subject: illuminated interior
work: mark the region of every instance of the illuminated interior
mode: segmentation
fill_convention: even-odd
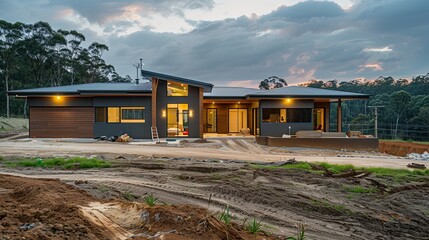
[[[324,108],[315,108],[313,112],[313,122],[314,130],[318,130],[325,131],[324,127],[325,123],[324,118]]]
[[[240,132],[241,130],[247,128],[247,109],[229,109],[229,132],[234,133]]]
[[[168,137],[187,137],[189,134],[189,115],[188,104],[167,104],[167,129]]]
[[[188,85],[170,81],[168,81],[167,84],[167,96],[188,96]]]
[[[109,123],[116,123],[120,122],[120,108],[118,107],[109,107],[108,110],[107,118]]]

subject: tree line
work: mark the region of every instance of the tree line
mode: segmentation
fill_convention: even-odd
[[[37,22],[33,24],[26,24],[19,22],[11,23],[0,19],[0,79],[4,87],[0,89],[0,115],[16,115],[21,116],[25,115],[25,102],[19,99],[9,98],[6,94],[7,90],[57,86],[75,84],[113,81],[118,82],[129,81],[117,74],[114,67],[106,62],[103,58],[103,54],[110,49],[103,43],[94,42],[85,47],[84,46],[86,38],[83,34],[75,30],[54,30],[47,22]]]
[[[350,125],[352,130],[358,130],[360,125],[365,125],[372,126],[374,122],[374,106],[378,106],[378,121],[381,128],[382,137],[389,138],[399,138],[421,140],[429,140],[429,72],[428,74],[415,76],[411,80],[403,79],[395,79],[391,77],[380,77],[373,81],[363,80],[356,80],[340,82],[336,80],[327,81],[313,80],[300,84],[300,86],[363,93],[372,95],[369,100],[347,101],[342,104],[343,110],[343,122],[345,126]],[[336,113],[336,105],[334,104],[331,112],[333,123]],[[387,136],[383,136],[383,128],[391,128],[384,131]],[[404,133],[400,134],[400,131],[408,131],[408,134]]]

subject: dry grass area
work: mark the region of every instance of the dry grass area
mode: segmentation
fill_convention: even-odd
[[[165,157],[118,154],[97,154],[97,158],[110,163],[110,168],[73,169],[13,166],[7,163],[20,161],[20,156],[6,156],[0,163],[0,173],[14,176],[0,175],[0,205],[4,213],[0,213],[0,232],[10,237],[24,236],[34,239],[42,239],[46,236],[58,239],[69,237],[76,239],[126,239],[132,236],[138,239],[284,239],[295,234],[297,223],[305,223],[307,239],[426,239],[429,234],[429,171],[414,171],[377,168],[359,168],[349,165],[298,162],[283,164],[251,163],[213,159],[198,159],[186,157]],[[254,221],[261,224],[259,233],[251,235],[249,225]],[[37,225],[28,230],[19,229],[26,223]],[[230,218],[219,217],[227,210]],[[225,224],[226,219],[231,219],[231,224]]]

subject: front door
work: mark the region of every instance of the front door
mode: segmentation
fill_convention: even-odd
[[[189,134],[189,117],[188,104],[168,104],[167,107],[167,136],[170,137],[187,137]]]
[[[247,123],[247,109],[229,109],[229,116],[228,114],[229,120],[229,132],[232,133],[236,133],[240,132],[240,130],[244,128],[248,128]]]
[[[318,130],[325,131],[325,109],[323,108],[314,108],[313,111],[313,126],[314,130]]]

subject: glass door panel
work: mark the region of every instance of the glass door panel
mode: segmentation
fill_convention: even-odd
[[[170,137],[187,137],[189,134],[189,117],[188,104],[168,104],[167,107],[167,136]]]
[[[247,122],[247,109],[229,109],[229,132],[234,133],[238,133],[241,129],[246,128],[248,127]]]
[[[207,109],[207,120],[206,124],[207,132],[210,133],[216,133],[217,131],[217,109]]]
[[[324,108],[315,108],[313,111],[313,124],[314,130],[318,130],[325,131],[325,121],[324,116],[325,118],[324,112]]]

